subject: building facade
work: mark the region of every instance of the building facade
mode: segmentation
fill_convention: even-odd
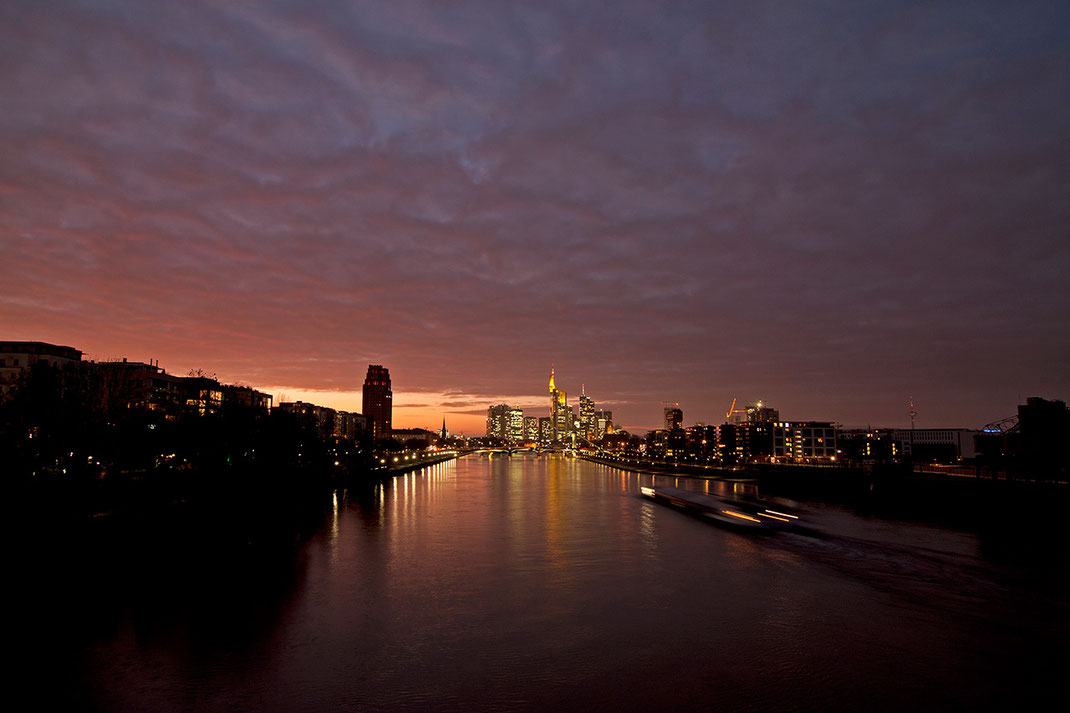
[[[906,457],[911,457],[917,461],[952,462],[964,459],[972,459],[975,455],[975,438],[981,431],[959,428],[946,428],[942,429],[899,429],[895,431],[894,438],[899,444],[899,451]]]
[[[552,419],[549,417],[540,417],[538,420],[538,425],[539,441],[540,445],[547,445],[553,443],[553,434]]]
[[[550,416],[552,424],[552,433],[550,443],[557,443],[565,439],[571,431],[573,419],[572,410],[568,407],[566,392],[558,390],[555,385],[554,370],[552,367],[549,384],[550,400]]]
[[[525,416],[523,419],[523,429],[522,440],[526,443],[537,443],[539,440],[539,418],[534,416]]]
[[[49,343],[26,341],[2,341],[0,345],[0,401],[16,388],[25,373],[36,364],[42,363],[57,367],[81,361],[82,352],[71,347],[55,345]]]
[[[522,409],[513,407],[508,410],[507,420],[506,441],[512,443],[516,443],[523,440],[523,432],[524,418]]]
[[[836,462],[836,432],[832,422],[774,422],[773,427],[773,456],[779,460],[800,463]]]
[[[392,394],[389,370],[381,365],[369,365],[363,388],[363,415],[368,418],[371,423],[373,439],[390,438],[392,430]]]
[[[600,440],[608,434],[614,433],[614,427],[612,419],[612,411],[608,410],[600,410],[595,412],[596,435],[596,439]]]
[[[508,435],[511,407],[504,403],[489,407],[487,412],[485,436],[497,438],[504,442],[508,440]]]
[[[665,430],[670,431],[676,429],[681,428],[683,420],[683,414],[678,403],[664,403],[664,426]]]
[[[582,436],[589,440],[593,440],[597,438],[597,424],[595,416],[595,404],[593,400],[585,395],[585,393],[581,393],[579,400],[579,431]],[[584,391],[581,385],[581,392]]]

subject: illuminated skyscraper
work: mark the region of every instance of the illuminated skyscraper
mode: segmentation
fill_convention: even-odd
[[[565,438],[571,430],[572,420],[572,414],[567,405],[566,392],[556,389],[554,378],[554,369],[552,368],[549,384],[550,398],[550,414],[552,433],[551,443],[555,443]]]
[[[523,423],[524,419],[522,409],[514,407],[509,409],[507,416],[507,421],[506,440],[512,443],[523,441]]]
[[[549,417],[542,417],[538,419],[539,424],[538,429],[540,445],[546,445],[552,443],[553,430],[552,429],[552,419]]]
[[[508,432],[509,416],[511,409],[507,404],[499,404],[488,408],[486,423],[486,436],[498,438],[503,441],[507,440]]]
[[[539,418],[534,416],[523,416],[523,436],[522,441],[530,443],[537,443],[539,439]]]
[[[579,401],[579,414],[580,432],[584,438],[594,440],[597,436],[597,423],[595,417],[595,405],[592,399],[586,396],[582,384],[581,386],[581,395]]]
[[[389,371],[381,365],[369,365],[363,388],[363,415],[371,420],[374,439],[389,438],[392,431],[392,392]]]

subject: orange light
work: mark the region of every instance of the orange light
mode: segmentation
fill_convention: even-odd
[[[728,515],[741,519],[751,521],[757,523],[761,523],[758,519],[738,512],[727,510],[722,509],[721,512]]]

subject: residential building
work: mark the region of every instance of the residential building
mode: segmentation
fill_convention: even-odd
[[[774,422],[773,427],[773,456],[779,460],[800,463],[836,462],[836,438],[835,429],[831,422],[810,422]]]
[[[279,412],[291,414],[298,419],[303,421],[314,427],[317,435],[324,440],[334,436],[336,427],[336,411],[330,408],[300,401],[294,402],[283,402],[276,407]]]
[[[57,368],[81,361],[82,352],[71,347],[33,341],[1,341],[0,346],[0,401],[15,389],[28,369],[41,362]]]

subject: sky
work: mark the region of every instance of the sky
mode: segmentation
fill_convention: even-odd
[[[686,423],[721,423],[730,405],[762,400],[788,419],[833,421],[847,426],[908,426],[908,399],[914,398],[918,427],[977,427],[1013,414],[1026,397],[1070,398],[1070,4],[1052,1],[630,2],[463,2],[196,2],[3,0],[0,14],[0,338],[69,344],[93,359],[157,360],[171,374],[197,369],[286,398],[359,411],[367,364],[388,366],[394,389],[394,425],[480,434],[488,405],[505,402],[546,416],[550,368],[573,405],[582,388],[623,427],[639,432],[661,425],[663,401],[679,402]]]

